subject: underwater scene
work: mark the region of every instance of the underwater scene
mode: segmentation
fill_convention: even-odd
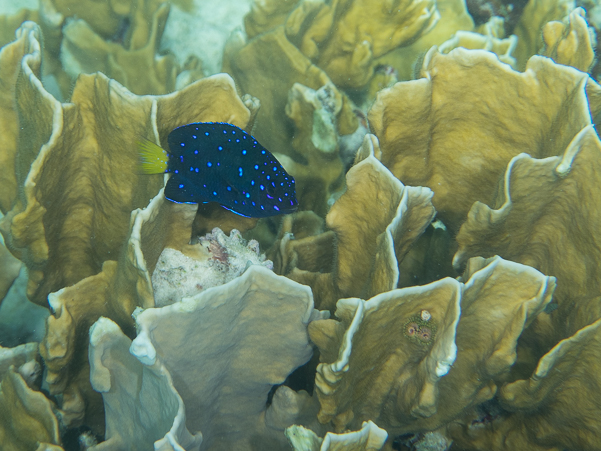
[[[0,451],[578,451],[601,450],[601,142],[595,126],[601,121],[601,0],[0,0]]]

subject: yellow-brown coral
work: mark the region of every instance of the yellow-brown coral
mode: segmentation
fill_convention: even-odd
[[[173,95],[164,97],[137,97],[103,75],[81,76],[75,87],[70,104],[61,104],[46,92],[37,78],[40,62],[40,50],[36,40],[37,27],[30,25],[23,28],[21,39],[12,45],[21,47],[25,41],[31,49],[24,59],[25,63],[14,79],[16,111],[11,113],[19,118],[20,135],[15,148],[20,157],[15,172],[19,185],[6,187],[18,191],[18,196],[7,200],[6,204],[16,202],[3,220],[2,225],[8,247],[30,267],[29,298],[43,305],[48,293],[72,284],[99,271],[103,261],[115,258],[127,235],[130,212],[135,208],[145,206],[150,198],[156,194],[163,182],[160,176],[148,177],[137,174],[138,155],[135,142],[143,135],[163,143],[172,128],[185,123],[206,120],[229,121],[245,127],[251,113],[236,94],[231,78],[222,75],[205,79]]]
[[[593,63],[595,57],[594,50],[591,40],[591,32],[588,27],[585,17],[585,11],[581,8],[577,8],[569,14],[565,21],[567,23],[556,21],[548,22],[543,28],[543,37],[544,47],[541,53],[554,59],[557,63],[572,66],[584,72],[588,71]]]
[[[292,12],[286,23],[286,35],[308,58],[325,71],[337,86],[345,88],[360,88],[366,85],[372,75],[376,64],[375,59],[398,47],[406,45],[431,28],[439,18],[435,2],[428,0],[398,0],[394,2],[359,0],[337,0],[327,3],[306,4]]]
[[[348,296],[370,296],[395,288],[399,279],[399,263],[432,220],[435,213],[431,203],[432,191],[423,188],[405,187],[374,157],[379,151],[377,139],[372,135],[367,135],[357,155],[355,164],[347,174],[347,190],[334,204],[326,216],[326,224],[336,235],[336,256],[332,273],[310,273],[301,268],[296,268],[288,275],[294,279],[309,284],[315,290],[316,302],[321,309],[332,309],[337,299]]]
[[[551,300],[555,281],[531,268],[497,258],[487,260],[475,259],[464,275],[465,284],[447,278],[422,287],[412,287],[382,293],[367,301],[359,299],[343,299],[338,302],[336,314],[346,329],[335,361],[326,361],[318,366],[316,389],[322,407],[318,417],[323,423],[332,421],[336,431],[355,426],[368,418],[395,434],[435,430],[494,396],[499,378],[504,375],[515,361],[517,341],[522,332]],[[419,317],[420,323],[436,333],[416,344],[408,334],[415,316]],[[331,335],[333,320],[317,321],[309,330],[312,338],[320,328]],[[317,344],[335,345],[339,340],[324,341],[318,337]],[[325,356],[332,356],[332,349],[326,349]]]
[[[475,201],[489,202],[494,195],[497,183],[512,157],[524,151],[538,158],[561,154],[573,137],[584,127],[592,123],[587,101],[587,83],[595,84],[584,73],[554,63],[548,58],[532,57],[525,73],[520,73],[503,64],[490,52],[456,49],[443,56],[433,48],[425,58],[420,79],[396,84],[391,88],[381,91],[369,114],[370,126],[379,139],[382,150],[382,161],[405,185],[428,186],[435,192],[433,203],[441,220],[455,233],[466,217],[468,210]]]
[[[558,287],[555,297],[560,309],[552,314],[555,324],[555,333],[559,333],[560,339],[567,319],[569,325],[581,306],[573,300],[597,296],[601,288],[597,276],[601,268],[601,255],[598,250],[601,246],[597,230],[601,208],[595,187],[599,185],[601,143],[592,126],[587,126],[572,141],[563,155],[539,160],[524,154],[515,157],[509,165],[499,193],[490,207],[480,202],[475,203],[457,237],[459,249],[454,259],[455,265],[460,265],[472,255],[491,255],[498,254],[505,258],[529,265],[558,279]],[[580,328],[588,324],[597,317],[589,316],[589,322],[578,321]],[[576,332],[571,325],[570,333]]]

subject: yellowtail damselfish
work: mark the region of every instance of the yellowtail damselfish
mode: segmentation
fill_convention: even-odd
[[[165,197],[173,202],[182,203],[203,203],[216,202],[228,210],[245,217],[265,217],[295,212],[298,207],[295,190],[295,179],[286,172],[277,159],[252,136],[238,127],[228,123],[209,122],[187,124],[174,129],[168,136],[168,152],[152,142],[145,140],[138,143],[141,160],[141,173],[152,174],[165,172],[172,173],[165,187]]]

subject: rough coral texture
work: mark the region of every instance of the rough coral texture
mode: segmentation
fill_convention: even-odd
[[[233,229],[228,238],[219,228],[215,228],[213,232],[200,238],[200,243],[185,248],[185,254],[175,249],[165,248],[160,256],[152,276],[155,305],[162,306],[177,302],[186,297],[194,295],[205,289],[224,284],[241,275],[250,265],[259,264],[273,270],[273,263],[265,258],[259,251],[259,243],[255,240],[245,242],[237,230]]]

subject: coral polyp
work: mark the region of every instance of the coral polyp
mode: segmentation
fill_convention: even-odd
[[[423,310],[419,314],[412,317],[404,324],[403,329],[404,335],[414,343],[422,345],[429,345],[434,339],[436,330],[436,326],[431,318],[431,314],[427,311]]]

